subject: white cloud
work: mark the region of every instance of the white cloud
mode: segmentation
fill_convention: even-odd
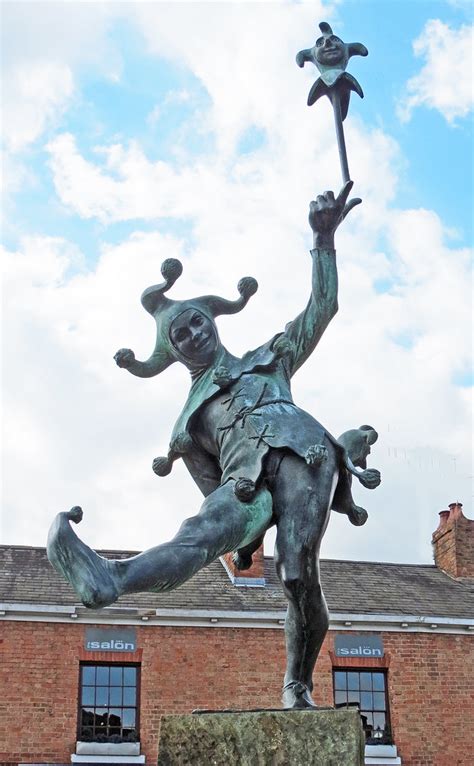
[[[75,0],[68,0],[64,2],[46,2],[34,0],[20,0],[20,2],[6,2],[2,4],[2,61],[5,78],[20,64],[47,61],[63,64],[75,69],[93,66],[95,71],[113,79],[120,73],[122,64],[120,53],[107,35],[111,23],[127,12],[125,4],[114,2],[83,2]]]
[[[224,13],[218,3],[204,19],[201,7],[156,4],[127,6],[153,53],[189,67],[210,95],[210,109],[195,116],[195,129],[219,137],[214,148],[196,158],[183,149],[173,161],[151,161],[137,139],[102,145],[86,157],[72,133],[56,132],[47,145],[57,196],[70,214],[101,224],[136,221],[136,232],[119,244],[103,244],[97,262],[84,267],[76,249],[63,239],[38,237],[25,239],[16,253],[7,253],[6,349],[5,392],[6,431],[5,540],[42,544],[54,513],[78,503],[84,506],[83,536],[94,546],[142,548],[168,539],[184,517],[196,512],[202,499],[181,465],[175,467],[171,476],[160,480],[151,473],[151,458],[166,451],[169,434],[187,391],[188,375],[176,364],[157,379],[139,380],[116,368],[111,356],[118,347],[130,345],[143,360],[154,347],[154,323],[138,303],[141,290],[158,280],[160,263],[167,257],[181,257],[186,270],[172,292],[177,298],[212,291],[231,297],[240,276],[254,274],[261,288],[241,316],[223,318],[219,325],[224,343],[237,354],[266,340],[302,308],[308,294],[310,233],[306,221],[307,202],[319,191],[339,184],[338,159],[329,104],[306,109],[305,98],[314,74],[293,66],[294,53],[306,43],[316,12],[311,4],[233,6]],[[352,118],[345,123],[350,166],[364,204],[355,210],[339,232],[340,310],[314,355],[294,381],[295,400],[336,433],[368,421],[381,433],[372,462],[384,470],[383,486],[373,494],[356,488],[357,500],[370,510],[370,524],[358,531],[336,515],[324,541],[323,556],[429,560],[429,539],[441,503],[467,496],[468,406],[467,392],[452,384],[453,375],[466,367],[469,312],[467,252],[450,244],[443,223],[433,211],[392,209],[402,160],[397,144],[384,133]],[[159,232],[161,218],[190,219],[193,235],[188,243]],[[243,133],[256,125],[266,136],[262,146],[242,157],[235,150]],[[139,231],[143,221],[156,223],[156,231]],[[379,281],[393,283],[389,292],[377,292]]]
[[[222,338],[232,351],[242,351],[268,338],[304,305],[308,291],[309,259],[288,226],[265,232],[251,221],[246,240],[230,241],[224,251],[209,239],[207,229],[188,256],[181,241],[156,233],[137,233],[121,244],[104,247],[96,267],[77,271],[78,252],[64,241],[40,238],[25,240],[19,253],[6,254],[7,269],[5,319],[10,330],[6,339],[6,357],[14,361],[5,369],[5,423],[7,468],[4,495],[6,514],[5,538],[41,543],[53,513],[79,502],[86,511],[82,534],[96,546],[141,548],[168,539],[183,519],[197,510],[201,498],[182,466],[177,465],[170,477],[159,480],[150,471],[152,457],[166,452],[169,435],[188,388],[188,375],[176,364],[157,379],[139,380],[116,368],[111,357],[118,346],[131,346],[142,360],[148,356],[154,344],[154,325],[137,300],[143,288],[157,280],[160,261],[167,257],[181,257],[186,268],[172,295],[180,298],[211,290],[232,296],[238,276],[256,272],[262,288],[241,315],[220,320]],[[343,518],[333,520],[324,543],[324,555],[391,558],[409,560],[429,557],[428,541],[440,500],[467,492],[469,436],[466,430],[469,403],[463,390],[452,385],[452,375],[467,360],[465,329],[469,323],[468,267],[467,252],[446,247],[439,218],[428,211],[386,211],[387,257],[365,248],[372,235],[351,233],[349,223],[339,252],[341,309],[312,358],[294,380],[295,401],[318,417],[334,434],[368,421],[380,431],[380,442],[374,448],[373,463],[385,472],[382,487],[372,494],[355,487],[356,498],[371,511],[370,525],[356,534]],[[419,531],[396,550],[386,530],[413,527],[414,504]],[[391,293],[377,294],[373,281],[390,274],[397,286]],[[398,337],[408,333],[414,337],[413,346],[399,345]]]
[[[17,156],[13,155],[6,150],[2,150],[0,154],[0,158],[2,173],[2,207],[1,211],[2,221],[2,225],[11,226],[13,222],[8,220],[8,203],[12,201],[14,195],[28,186],[34,184],[34,178],[33,174],[25,162],[20,161]]]
[[[142,358],[148,356],[154,344],[154,323],[141,307],[138,299],[144,285],[155,282],[158,269],[156,251],[175,257],[180,254],[180,242],[155,234],[137,235],[122,245],[104,249],[95,270],[78,269],[78,251],[63,240],[38,237],[24,239],[18,252],[4,252],[5,286],[4,318],[9,330],[5,334],[4,403],[3,421],[7,468],[3,489],[4,531],[5,539],[16,539],[19,521],[22,534],[42,545],[51,512],[77,502],[84,505],[87,519],[94,520],[103,531],[103,544],[107,544],[107,529],[114,514],[125,519],[125,506],[136,508],[136,537],[132,532],[129,544],[141,544],[139,519],[153,507],[165,512],[173,506],[164,487],[164,500],[156,502],[157,481],[151,470],[151,458],[167,449],[167,434],[172,426],[174,393],[185,395],[187,376],[179,373],[171,387],[160,391],[154,384],[136,387],[137,380],[122,374],[111,358],[118,347],[131,344]],[[176,523],[172,515],[162,524],[169,534]],[[126,482],[131,492],[120,494]]]
[[[414,109],[423,106],[438,110],[451,125],[457,118],[466,117],[472,109],[474,100],[473,75],[474,26],[464,25],[455,30],[437,19],[427,22],[421,34],[413,43],[414,54],[425,59],[425,63],[420,72],[408,81],[406,87],[407,92],[398,105],[398,114],[401,120],[406,122],[410,119]]]
[[[29,164],[31,146],[42,138],[46,131],[56,128],[69,108],[81,99],[77,86],[78,73],[92,67],[105,78],[117,80],[121,71],[121,57],[114,45],[107,39],[106,34],[112,20],[120,17],[124,10],[120,3],[44,2],[27,2],[6,2],[2,4],[1,44],[2,48],[1,86],[2,94],[2,132],[5,150],[2,167],[5,171],[2,186],[5,201],[17,191],[20,178],[34,184],[33,172]]]
[[[97,155],[104,158],[103,164],[95,164],[84,159],[77,149],[74,137],[70,134],[61,134],[47,145],[51,158],[50,164],[57,193],[62,202],[82,218],[96,218],[104,223],[139,218],[147,219],[182,214],[176,207],[176,199],[187,183],[187,176],[199,174],[199,169],[179,173],[163,161],[150,163],[137,143],[132,140],[127,148],[119,144],[95,148]]]
[[[19,67],[11,72],[3,94],[4,100],[3,131],[7,147],[13,152],[17,152],[35,141],[54,120],[62,114],[71,100],[74,90],[72,73],[68,67],[44,61]]]

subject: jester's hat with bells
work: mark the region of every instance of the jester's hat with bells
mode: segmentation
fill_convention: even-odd
[[[176,259],[167,259],[162,263],[161,272],[165,281],[160,284],[151,286],[144,291],[141,297],[141,302],[144,307],[155,319],[157,328],[156,345],[150,360],[153,366],[154,374],[159,374],[176,361],[180,361],[186,365],[186,361],[173,345],[170,336],[170,328],[173,321],[180,315],[189,309],[197,310],[212,321],[219,315],[232,314],[236,313],[243,309],[252,295],[257,291],[258,287],[257,281],[249,276],[240,280],[237,286],[240,296],[237,300],[233,301],[212,295],[208,295],[182,301],[178,301],[167,298],[165,294],[174,284],[181,275],[183,268],[181,262]],[[154,472],[161,476],[167,475],[171,470],[173,461],[188,450],[191,445],[180,443],[184,440],[190,439],[189,435],[183,434],[174,441],[167,458],[156,458],[154,465]]]

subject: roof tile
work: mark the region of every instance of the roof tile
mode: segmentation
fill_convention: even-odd
[[[457,581],[445,574],[434,565],[420,565],[334,560],[321,560],[322,583],[331,613],[372,614],[404,614],[408,615],[468,618],[474,618],[474,581],[465,579]],[[120,597],[117,606],[151,609],[211,609],[235,611],[272,611],[286,609],[286,601],[279,583],[272,558],[265,557],[266,587],[241,587],[233,585],[219,560],[199,572],[189,581],[173,591],[158,593],[143,593]],[[73,605],[79,602],[69,585],[58,575],[49,562],[44,548],[21,546],[0,546],[0,602],[60,605]],[[99,551],[106,557],[123,558],[136,553],[122,551]]]

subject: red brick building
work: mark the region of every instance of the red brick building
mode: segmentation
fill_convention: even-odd
[[[43,548],[3,546],[0,579],[0,761],[10,764],[157,763],[160,718],[163,713],[190,712],[195,709],[278,707],[284,664],[284,631],[285,602],[270,559],[260,554],[249,573],[236,573],[228,561],[217,561],[175,592],[124,597],[115,605],[98,612],[87,611],[49,565]],[[474,762],[474,522],[465,518],[457,502],[440,514],[440,523],[433,537],[435,565],[410,565],[326,560],[322,562],[323,584],[331,614],[331,625],[316,668],[314,698],[320,705],[359,704],[367,734],[366,763],[411,766],[472,766]]]

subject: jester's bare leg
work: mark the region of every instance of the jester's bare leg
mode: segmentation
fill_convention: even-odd
[[[83,603],[90,608],[101,608],[114,602],[121,595],[134,592],[171,590],[186,581],[202,568],[223,554],[249,544],[263,533],[269,523],[272,513],[272,499],[267,489],[260,489],[251,503],[243,503],[236,498],[233,490],[234,482],[228,482],[206,498],[199,514],[185,521],[172,541],[155,547],[128,559],[112,560],[101,557],[78,538],[68,521],[81,521],[82,511],[77,507],[70,512],[58,514],[51,528],[48,539],[48,557],[55,568],[68,580]]]
[[[287,654],[287,668],[284,681],[283,704],[289,708],[305,708],[314,706],[311,696],[313,669],[329,625],[329,617],[325,599],[321,588],[319,568],[319,548],[329,517],[332,498],[337,480],[337,459],[334,448],[327,441],[328,459],[317,467],[309,466],[296,456],[288,454],[282,461],[272,488],[277,534],[275,551],[277,571],[289,603],[285,627]]]

